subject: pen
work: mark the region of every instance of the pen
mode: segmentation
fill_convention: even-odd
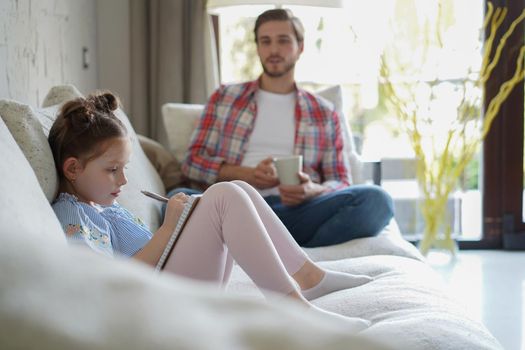
[[[140,192],[147,196],[154,199],[158,200],[162,202],[168,202],[168,198],[165,197],[155,193],[149,191],[143,190]]]

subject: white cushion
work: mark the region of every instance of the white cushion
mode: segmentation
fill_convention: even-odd
[[[197,126],[200,117],[205,105],[195,104],[171,103],[167,103],[162,106],[162,120],[166,134],[164,139],[161,138],[160,143],[164,145],[175,157],[179,162],[183,161],[187,149],[193,132]]]
[[[82,94],[74,85],[68,84],[60,85],[52,87],[47,94],[42,104],[44,108],[62,104],[66,101],[68,101],[78,97],[82,96]]]
[[[58,189],[58,178],[52,154],[47,138],[37,116],[38,112],[29,106],[15,101],[7,100],[2,100],[0,103],[0,115],[25,156],[29,161],[33,170],[48,201],[52,201],[55,197]]]
[[[0,172],[2,176],[0,183],[0,220],[1,224],[0,229],[2,240],[0,247],[3,247],[5,235],[9,234],[21,236],[28,241],[38,240],[47,241],[51,245],[56,244],[65,245],[65,238],[60,225],[40,187],[39,183],[27,160],[11,134],[5,123],[0,118]],[[22,258],[30,258],[25,251],[19,249],[16,253]],[[1,281],[0,286],[6,286]],[[1,266],[6,267],[2,262]],[[0,276],[4,275],[3,271]]]
[[[391,255],[415,259],[421,261],[425,260],[418,249],[412,244],[404,239],[401,234],[396,221],[393,218],[388,225],[377,235],[372,237],[354,239],[346,242],[330,246],[314,248],[303,248],[313,261],[325,261],[359,257],[375,255]]]
[[[58,176],[50,147],[48,143],[47,138],[50,129],[55,119],[60,107],[60,103],[81,96],[77,89],[71,85],[65,85],[50,90],[44,101],[45,108],[34,108],[28,105],[16,101],[8,100],[0,100],[0,115],[29,162],[34,171],[42,189],[50,203],[56,197],[58,186]]]
[[[363,182],[363,167],[361,158],[356,151],[355,143],[354,140],[349,122],[344,113],[344,107],[342,95],[342,90],[340,84],[320,90],[316,91],[316,94],[324,98],[330,103],[332,103],[339,116],[344,142],[344,153],[349,162],[352,182],[357,184]]]
[[[120,108],[114,113],[125,125],[132,139],[132,155],[131,160],[126,171],[128,182],[124,188],[121,195],[118,199],[119,203],[146,222],[153,233],[160,225],[161,203],[144,196],[140,191],[146,190],[161,194],[165,194],[165,190],[164,185],[159,175],[145,154],[140,145],[138,138],[125,113]]]
[[[326,101],[333,105],[334,108],[340,117],[341,126],[343,131],[343,136],[345,140],[345,148],[348,153],[355,152],[355,144],[352,135],[351,131],[350,126],[344,113],[344,105],[342,95],[342,89],[340,85],[336,85],[316,91],[316,95],[323,97]]]

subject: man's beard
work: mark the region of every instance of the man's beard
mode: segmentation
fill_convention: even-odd
[[[283,70],[281,71],[270,71],[264,63],[262,63],[263,70],[266,75],[273,78],[278,78],[283,76],[292,70],[295,66],[296,62],[294,61],[285,65]]]

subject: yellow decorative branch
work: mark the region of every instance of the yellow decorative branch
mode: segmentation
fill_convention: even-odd
[[[442,247],[454,251],[455,243],[451,236],[451,227],[445,223],[447,202],[451,193],[455,190],[459,178],[469,163],[476,154],[479,146],[486,136],[501,107],[512,91],[525,77],[524,63],[525,59],[525,47],[521,46],[513,75],[501,85],[496,95],[492,97],[484,114],[478,112],[476,106],[481,107],[481,90],[499,62],[508,39],[525,18],[525,10],[520,14],[503,34],[492,54],[496,39],[507,14],[507,8],[495,8],[489,1],[482,28],[484,32],[489,28],[483,44],[481,66],[477,74],[477,78],[473,80],[474,70],[470,68],[468,76],[458,84],[461,95],[456,108],[457,116],[441,139],[429,133],[433,122],[429,115],[431,106],[439,100],[434,90],[442,83],[436,78],[431,81],[392,81],[392,66],[397,63],[396,69],[405,75],[409,75],[408,69],[395,61],[395,57],[382,56],[380,72],[390,108],[399,119],[401,127],[409,138],[417,161],[417,179],[423,195],[422,214],[426,224],[423,238],[420,244],[420,250],[425,254],[436,241],[440,232],[444,232],[444,238],[441,242]],[[426,57],[431,43],[438,43],[438,49],[442,47],[439,19],[434,33],[435,39],[426,38],[421,57]],[[422,101],[417,89],[423,85],[430,91],[426,101]],[[417,67],[412,73],[415,78],[423,77],[421,67]]]

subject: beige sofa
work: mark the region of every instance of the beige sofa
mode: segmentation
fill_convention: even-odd
[[[294,303],[279,297],[266,301],[239,267],[235,267],[231,282],[226,291],[204,284],[154,272],[141,264],[128,260],[104,258],[84,249],[67,246],[58,222],[49,204],[56,192],[56,175],[46,136],[60,103],[79,94],[73,86],[61,86],[52,89],[44,101],[45,108],[38,109],[12,101],[0,100],[1,204],[0,285],[0,348],[9,349],[257,349],[501,349],[500,345],[483,325],[467,317],[464,311],[444,292],[439,278],[423,260],[415,248],[401,238],[394,222],[377,237],[357,240],[332,247],[308,249],[308,253],[327,268],[370,275],[375,280],[363,286],[330,294],[313,301],[316,305],[346,315],[358,316],[372,321],[372,326],[357,335],[346,332],[344,325],[310,315]],[[142,196],[138,190],[145,189],[163,193],[163,184],[134,137],[134,154],[128,172],[129,182],[122,195],[121,204],[138,214],[154,229],[159,225],[160,208],[157,203]],[[132,129],[124,113],[120,110],[118,115]]]

